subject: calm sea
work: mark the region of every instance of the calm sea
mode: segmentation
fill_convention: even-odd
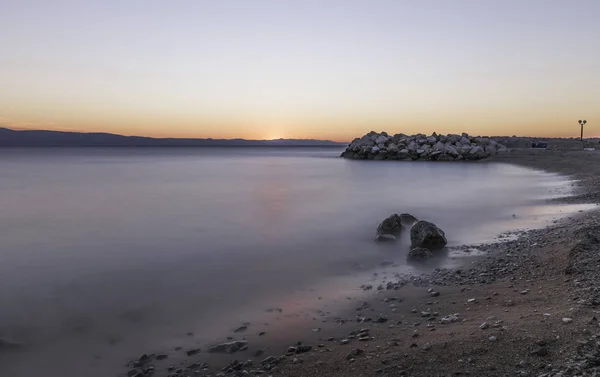
[[[360,271],[374,271],[384,259],[398,263],[397,271],[412,271],[406,264],[407,241],[394,245],[379,245],[371,241],[378,223],[392,213],[406,212],[438,224],[447,234],[451,245],[488,241],[503,231],[528,226],[542,226],[560,211],[545,204],[543,198],[569,194],[570,183],[554,175],[498,163],[453,163],[349,161],[337,158],[341,149],[296,148],[280,149],[259,148],[209,149],[0,149],[0,337],[23,345],[18,353],[0,349],[0,376],[116,375],[128,358],[183,343],[203,344],[222,337],[224,332],[270,307],[284,308],[292,302],[314,305],[303,298],[308,290],[316,296],[334,297],[361,284],[351,279]]]

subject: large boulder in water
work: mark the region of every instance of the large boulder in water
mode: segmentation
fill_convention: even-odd
[[[414,262],[422,262],[427,260],[431,258],[432,256],[431,252],[426,248],[418,247],[411,249],[407,256],[407,260]]]
[[[378,236],[386,234],[390,234],[396,236],[400,234],[402,229],[402,222],[401,217],[397,214],[393,214],[387,218],[378,226],[377,231]]]
[[[414,248],[419,247],[426,248],[430,250],[440,249],[444,247],[447,243],[446,237],[444,232],[434,224],[426,221],[421,220],[415,223],[411,229],[411,247]]]

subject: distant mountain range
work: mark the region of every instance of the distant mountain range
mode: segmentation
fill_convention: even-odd
[[[6,128],[0,128],[0,147],[342,147],[348,144],[326,140],[298,139],[256,140],[234,139],[220,139],[172,138],[157,138],[134,136],[128,136],[106,133],[86,133],[38,130],[14,130]]]

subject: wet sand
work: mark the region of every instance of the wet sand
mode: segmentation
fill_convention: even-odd
[[[600,293],[596,289],[600,274],[596,269],[600,244],[595,236],[600,228],[598,211],[590,210],[561,220],[547,228],[514,234],[503,242],[475,246],[485,255],[471,258],[468,266],[457,269],[439,269],[416,276],[405,276],[395,272],[393,265],[384,267],[383,272],[367,278],[360,293],[350,291],[344,303],[324,301],[322,310],[313,312],[296,312],[292,302],[287,308],[273,308],[265,312],[264,320],[245,324],[223,336],[223,342],[242,341],[235,353],[210,353],[204,345],[199,352],[187,356],[188,349],[164,349],[167,359],[157,360],[155,355],[141,358],[137,364],[142,377],[145,370],[156,376],[280,375],[291,376],[406,376],[469,375],[486,376],[509,375],[534,376],[580,375],[594,372],[598,353],[590,339],[598,330],[594,309],[600,302]],[[598,203],[600,176],[600,153],[577,151],[541,151],[521,150],[499,157],[495,160],[567,175],[579,180],[573,197],[559,198],[552,201],[568,204]],[[122,375],[135,375],[132,362]]]

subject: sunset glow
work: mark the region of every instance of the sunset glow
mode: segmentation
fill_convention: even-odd
[[[302,1],[246,0],[165,2],[157,0],[103,1],[0,1],[0,126],[8,127],[103,132],[153,136],[270,139],[281,138],[313,138],[346,141],[372,130],[409,133],[456,132],[491,135],[578,136],[578,119],[588,119],[587,136],[600,136],[600,26],[595,18],[600,12],[600,2],[589,0],[424,1],[360,0]]]

